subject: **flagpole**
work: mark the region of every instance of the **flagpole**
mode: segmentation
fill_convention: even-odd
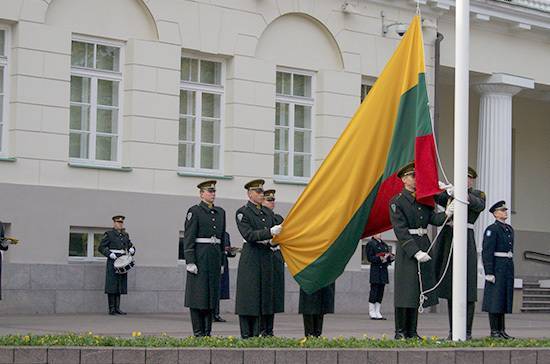
[[[453,253],[453,281],[452,300],[453,304],[452,313],[452,337],[454,341],[466,340],[466,315],[467,273],[467,205],[468,198],[467,191],[468,146],[469,86],[469,0],[456,0],[456,11],[455,32],[456,36],[455,53],[455,100],[454,157],[455,205],[453,234],[454,238]]]

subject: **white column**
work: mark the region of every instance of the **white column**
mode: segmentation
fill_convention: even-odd
[[[488,210],[497,201],[504,200],[511,209],[512,155],[512,97],[524,88],[534,89],[534,80],[505,74],[494,74],[482,82],[473,86],[481,95],[479,113],[478,147],[477,154],[477,188],[485,192],[487,197],[486,204],[486,209],[480,216],[476,224],[476,239],[478,247],[480,253],[484,229],[495,220]],[[480,259],[478,287],[483,287],[483,271]]]

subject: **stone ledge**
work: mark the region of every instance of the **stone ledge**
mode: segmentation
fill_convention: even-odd
[[[542,364],[549,364],[550,348],[453,348],[431,349],[427,348],[383,349],[374,348],[332,349],[260,348],[241,349],[221,348],[186,348],[78,347],[0,347],[0,364],[31,363],[49,364],[58,363],[68,363],[81,364],[85,363],[118,364],[134,363],[145,364],[157,364],[166,363],[175,364],[200,363],[204,364],[217,363],[238,364],[263,363],[267,364],[290,363],[316,364],[323,363],[349,363],[368,362],[390,364],[430,364],[434,363],[497,364],[517,363]]]

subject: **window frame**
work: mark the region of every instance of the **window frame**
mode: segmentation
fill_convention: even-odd
[[[178,145],[177,172],[180,173],[214,176],[218,176],[223,175],[224,168],[225,126],[225,99],[226,85],[225,81],[226,73],[226,63],[223,58],[200,54],[191,53],[183,51],[180,57],[180,63],[183,58],[186,58],[198,60],[198,68],[197,70],[199,78],[198,82],[182,80],[180,68],[180,78],[179,91],[188,91],[195,92],[195,112],[194,137],[193,141],[194,147],[194,167],[185,167],[179,165],[179,149],[181,144],[185,144],[179,138],[179,121],[183,114],[178,109]],[[200,168],[201,158],[201,143],[202,113],[202,93],[216,94],[220,96],[220,110],[219,153],[218,160],[219,164],[217,169]],[[208,84],[200,83],[200,73],[201,61],[215,62],[220,63],[220,85]],[[216,145],[211,143],[204,143],[204,145]]]
[[[91,37],[83,35],[73,34],[71,38],[71,45],[73,41],[93,44],[96,50],[98,45],[113,47],[119,48],[119,71],[100,70],[95,68],[90,68],[71,65],[71,76],[90,78],[90,96],[89,135],[88,148],[89,158],[80,158],[70,157],[70,150],[69,153],[69,163],[78,165],[89,166],[95,166],[121,168],[122,164],[123,117],[124,77],[124,60],[125,42],[121,41],[107,40],[101,38]],[[98,136],[107,135],[112,136],[117,135],[116,160],[108,161],[97,159],[96,146],[98,133],[97,130],[97,112],[98,108],[97,99],[97,85],[99,79],[109,81],[118,82],[118,98],[117,133],[106,133],[100,132]],[[72,130],[69,124],[69,139]],[[69,99],[69,108],[73,102]]]
[[[94,253],[93,234],[103,234],[111,228],[99,227],[93,227],[71,226],[69,229],[68,243],[67,247],[68,259],[69,262],[104,262],[107,258],[103,256],[96,257],[93,253]],[[86,256],[70,256],[70,233],[86,233],[88,236],[87,245]]]
[[[288,153],[288,175],[277,175],[273,169],[274,182],[288,182],[307,183],[312,177],[314,172],[315,140],[315,123],[316,109],[315,105],[316,81],[315,76],[317,72],[299,69],[277,66],[275,76],[277,72],[289,73],[295,75],[309,76],[311,81],[311,97],[297,96],[292,96],[279,94],[275,90],[275,109],[277,103],[284,103],[289,105],[289,114],[288,127],[289,131],[288,144],[289,148]],[[307,106],[311,107],[310,118],[311,116],[310,125],[311,138],[310,141],[310,156],[309,177],[294,176],[294,157],[295,153],[294,148],[295,116],[295,105]],[[293,78],[291,75],[291,91],[293,88]],[[274,119],[274,133],[277,126]],[[274,150],[273,157],[277,151],[274,144]],[[308,153],[298,153],[300,156]],[[275,159],[273,163],[273,168],[275,168]]]
[[[11,28],[5,24],[0,24],[0,30],[4,30],[4,56],[0,56],[0,64],[3,68],[3,89],[2,112],[0,129],[1,127],[0,150],[0,157],[7,157],[9,148],[8,128],[9,120],[9,101],[10,95],[9,68],[9,63],[11,56]]]

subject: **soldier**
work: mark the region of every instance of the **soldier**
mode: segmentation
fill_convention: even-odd
[[[248,182],[245,186],[249,200],[247,204],[237,210],[236,215],[237,226],[245,241],[242,249],[238,267],[236,301],[236,312],[239,316],[241,334],[242,338],[264,335],[272,329],[274,311],[273,288],[273,254],[271,250],[271,239],[282,231],[281,225],[277,224],[274,213],[269,209],[261,205],[264,199],[263,190],[264,180],[258,179]],[[264,332],[260,332],[260,327],[264,328]]]
[[[433,207],[418,203],[415,196],[416,186],[414,162],[410,162],[399,170],[397,174],[404,184],[403,191],[390,200],[390,217],[393,228],[398,241],[396,252],[395,269],[395,293],[394,297],[395,315],[395,339],[412,338],[419,338],[417,331],[417,325],[420,289],[420,283],[418,273],[418,262],[420,264],[422,287],[425,291],[435,285],[435,269],[427,252],[430,246],[430,241],[427,235],[427,228],[429,224],[440,226],[444,223],[446,215],[451,217],[455,202],[451,202],[444,213],[436,213]],[[438,303],[437,295],[432,291],[423,303],[423,307],[428,307]]]
[[[273,285],[274,313],[279,313],[284,312],[285,288],[285,263],[278,244],[271,247],[273,255]],[[264,190],[264,200],[262,204],[263,206],[268,208],[273,211],[275,207],[275,197],[276,189]],[[265,336],[273,336],[273,322],[270,327],[264,328],[260,328],[260,331],[265,331]],[[282,224],[284,218],[280,215],[274,212],[275,218],[275,224]]]
[[[230,286],[229,267],[229,263],[228,258],[233,258],[237,255],[232,251],[231,246],[230,235],[226,231],[223,241],[224,251],[222,254],[223,265],[222,274],[220,280],[220,294],[218,302],[214,312],[213,321],[216,322],[225,322],[227,321],[220,316],[220,300],[226,300],[230,299]]]
[[[186,216],[184,236],[183,240],[187,274],[185,293],[185,308],[189,306],[194,337],[211,336],[211,330],[214,311],[219,301],[220,287],[220,277],[223,266],[222,254],[224,249],[222,242],[226,229],[225,212],[223,208],[213,205],[216,194],[216,181],[210,180],[198,184],[201,202],[189,208]]]
[[[369,315],[372,320],[387,320],[381,314],[380,310],[384,292],[385,285],[389,283],[388,274],[388,266],[394,261],[395,257],[391,252],[390,246],[383,241],[380,234],[375,234],[368,242],[365,248],[365,254],[370,264],[370,281],[369,308]]]
[[[311,294],[308,294],[300,288],[299,305],[299,313],[303,315],[304,331],[304,336],[306,337],[313,336],[318,337],[322,335],[324,316],[326,314],[334,313],[335,299],[335,284],[334,282]]]
[[[5,236],[4,227],[2,222],[0,220],[0,250],[5,251],[7,251],[9,246],[9,242],[3,238],[5,238]],[[2,254],[4,253],[0,253],[0,300],[2,299],[1,290],[1,277],[2,259]]]
[[[467,308],[466,337],[467,341],[471,339],[473,321],[475,309],[475,303],[477,300],[477,252],[474,231],[474,225],[480,214],[485,208],[485,201],[486,197],[484,192],[472,188],[478,173],[472,168],[468,166],[468,216],[467,221],[468,225],[467,238]],[[441,230],[438,240],[434,246],[434,262],[437,272],[436,277],[442,277],[449,258],[450,249],[453,238],[453,224],[451,219]],[[452,257],[446,273],[438,289],[438,297],[447,299],[449,324],[449,335],[448,339],[452,340]],[[448,186],[446,192],[443,192],[435,197],[436,203],[444,207],[453,200],[453,186]],[[446,187],[441,182],[439,187]]]
[[[513,300],[514,278],[513,246],[514,244],[514,231],[512,227],[504,222],[509,218],[505,201],[499,201],[492,206],[489,210],[494,216],[496,221],[487,227],[484,233],[482,252],[482,257],[485,274],[485,283],[484,296],[482,308],[483,312],[488,312],[490,327],[490,336],[493,338],[514,339],[505,332],[505,313],[511,313]]]
[[[135,255],[135,249],[131,240],[123,225],[126,216],[120,215],[116,215],[112,217],[113,223],[113,229],[106,231],[101,241],[98,249],[100,253],[107,257],[106,266],[106,271],[105,292],[108,296],[109,315],[127,315],[120,308],[120,298],[121,294],[127,294],[127,274],[120,274],[115,271],[114,264],[115,260],[120,256],[128,253]]]

